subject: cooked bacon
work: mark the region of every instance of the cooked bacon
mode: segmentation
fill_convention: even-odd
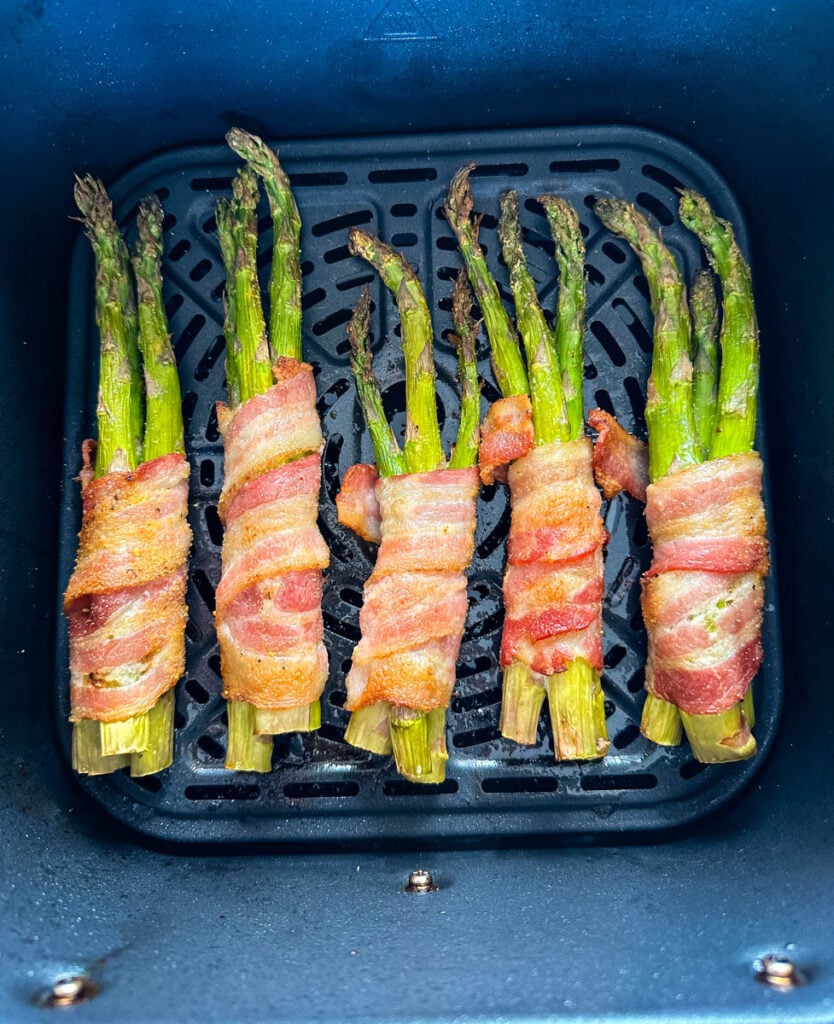
[[[564,671],[570,661],[583,656],[595,669],[602,670],[601,604],[603,593],[602,546],[607,538],[600,515],[601,500],[593,480],[591,443],[586,439],[541,445],[510,466],[508,477],[511,493],[512,518],[508,543],[508,566],[504,581],[505,619],[501,651],[502,667],[520,660],[542,676]]]
[[[646,502],[646,489],[649,481],[648,466],[648,446],[626,431],[612,415],[601,409],[594,409],[589,413],[588,420],[591,427],[598,432],[594,447],[593,463],[595,477],[606,499],[610,500],[623,490],[642,502]]]
[[[352,666],[346,680],[348,695],[347,708],[352,711],[382,701],[426,711],[449,704],[467,609],[465,572],[474,551],[475,503],[478,487],[478,470],[474,467],[381,478],[375,486],[381,514],[381,542],[374,571],[366,583],[360,621],[362,636],[353,653]]]
[[[71,719],[121,720],[148,711],[166,691],[173,687],[184,671],[184,652],[186,564],[192,536],[186,520],[189,467],[183,455],[171,454],[143,463],[133,472],[113,472],[93,480],[94,441],[83,445],[84,467],[81,471],[83,514],[76,565],[65,595],[64,606],[69,628],[71,685]]]
[[[336,499],[338,521],[352,530],[365,540],[377,544],[381,542],[381,514],[375,491],[375,486],[380,474],[375,466],[367,464],[357,464],[349,468],[343,479],[341,487]]]
[[[669,474],[648,488],[646,515],[654,548],[653,562],[643,581],[643,613],[648,635],[647,689],[692,714],[714,713],[728,709],[743,696],[762,662],[761,629],[763,601],[763,577],[769,568],[764,507],[761,498],[762,463],[757,453],[746,453],[713,460]]]
[[[481,438],[479,450],[479,463],[481,480],[486,484],[506,481],[508,467],[511,462],[526,455],[534,446],[534,438],[531,401],[526,394],[501,398],[491,405],[481,426]]]
[[[223,402],[217,403],[218,426],[224,442],[224,484],[219,505],[221,519],[225,518],[226,508],[243,484],[268,471],[309,453],[321,451],[323,443],[316,403],[316,390],[311,365],[281,356],[273,367],[277,383],[264,393],[253,397],[232,412]]]
[[[315,404],[315,387],[311,366],[291,359],[279,359],[275,367],[276,383],[268,392],[250,399],[232,413],[223,407],[218,416],[225,447],[225,481],[218,508],[224,525],[221,579],[216,592],[216,620],[225,697],[230,700],[244,700],[260,708],[278,710],[304,706],[321,696],[328,674],[327,652],[323,644],[322,571],[329,563],[329,552],[317,525],[321,470],[322,435]]]

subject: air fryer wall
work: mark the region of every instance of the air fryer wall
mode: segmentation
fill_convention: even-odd
[[[0,1020],[26,1021],[66,1012],[78,1021],[268,1021],[833,1020],[832,825],[834,701],[826,674],[832,599],[832,474],[830,457],[834,263],[826,198],[834,173],[834,11],[825,3],[440,3],[433,0],[175,5],[123,1],[106,8],[69,0],[64,3],[0,3],[2,138],[0,282],[0,469],[0,659],[2,688]],[[641,836],[492,838],[438,842],[429,817],[418,838],[376,845],[212,848],[155,844],[114,823],[69,776],[53,726],[55,608],[70,251],[78,230],[72,221],[72,172],[91,170],[109,183],[146,158],[185,145],[216,144],[234,123],[276,140],[616,123],[653,129],[684,142],[716,168],[739,201],[747,225],[762,332],[762,402],[766,418],[782,617],[786,703],[764,768],[730,804],[695,826]],[[39,1009],[38,997],[62,974],[86,971],[102,988],[96,998],[69,1011]],[[753,963],[767,952],[788,955],[803,969],[806,985],[777,992],[755,980]],[[411,868],[431,869],[439,891],[417,896],[401,891]]]

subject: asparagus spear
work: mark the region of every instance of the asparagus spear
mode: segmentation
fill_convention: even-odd
[[[518,328],[524,346],[527,363],[535,442],[540,445],[569,438],[569,426],[563,388],[554,341],[540,305],[533,280],[529,272],[523,251],[517,194],[511,190],[502,196],[498,233],[510,277],[510,283],[515,305]]]
[[[502,303],[497,285],[488,268],[478,237],[481,218],[473,215],[473,200],[469,176],[475,164],[464,166],[455,176],[449,188],[445,205],[446,217],[456,236],[476,299],[481,308],[490,342],[496,380],[503,395],[507,397],[529,393],[526,372],[519,345],[517,333]]]
[[[350,249],[373,265],[395,298],[401,320],[406,382],[406,435],[402,453],[384,419],[378,385],[373,373],[367,339],[370,296],[365,292],[354,313],[349,332],[357,388],[374,447],[377,465],[382,475],[430,471],[447,465],[440,440],[437,416],[431,318],[419,280],[405,258],[374,237],[356,228],[350,232]],[[405,778],[424,783],[443,782],[447,758],[445,707],[427,712],[389,704],[388,715],[391,742],[398,769]],[[455,454],[456,466],[473,465],[477,455],[477,421],[479,404],[473,338],[475,330],[467,315],[471,301],[459,289],[454,307],[463,392],[461,426]],[[384,750],[389,739],[380,726],[382,706],[376,705],[354,714],[345,738],[369,749]]]
[[[142,432],[143,418],[134,294],[124,242],[115,222],[111,201],[100,181],[89,175],[76,179],[75,198],[87,235],[92,244],[96,263],[96,316],[101,340],[99,389],[97,413],[98,437],[95,473],[98,478],[111,471],[135,469],[142,459]]]
[[[378,381],[373,370],[372,355],[369,342],[371,303],[370,289],[365,287],[355,308],[347,330],[351,351],[351,367],[355,379],[360,402],[372,441],[377,466],[381,476],[397,475],[406,472],[404,456],[385,415]],[[393,751],[390,723],[390,705],[386,702],[379,702],[352,713],[345,734],[345,740],[352,745],[382,755],[390,755]]]
[[[640,260],[649,284],[652,309],[655,319],[652,370],[648,386],[646,418],[649,429],[649,468],[651,481],[657,480],[672,468],[698,464],[702,461],[701,450],[696,432],[692,380],[692,368],[689,356],[691,329],[684,285],[674,257],[648,222],[632,205],[619,200],[606,198],[598,201],[594,209],[604,226],[629,242]],[[659,744],[674,745],[680,742],[682,725],[698,760],[731,760],[752,756],[756,744],[748,730],[740,702],[727,711],[716,715],[690,715],[680,712],[665,700],[649,693],[644,706],[641,729],[648,738]]]
[[[98,319],[101,337],[101,358],[98,417],[99,441],[95,474],[99,477],[113,470],[134,469],[143,459],[147,461],[175,451],[184,453],[184,445],[179,380],[164,313],[160,264],[162,252],[162,209],[155,195],[142,201],[137,219],[139,242],[133,264],[139,300],[137,313],[127,249],[112,216],[112,206],[101,183],[89,177],[77,180],[76,200],[93,243],[97,263],[96,288]],[[151,774],[169,766],[173,757],[173,691],[167,692],[150,711],[115,722],[75,722],[73,738],[73,762],[78,771],[100,773],[128,766],[133,776]],[[142,412],[142,380],[138,370],[140,347],[144,366],[147,409]]]
[[[475,343],[478,327],[473,321],[471,313],[474,297],[466,275],[460,272],[456,279],[452,297],[452,313],[454,332],[450,339],[457,349],[459,378],[461,386],[461,415],[457,440],[448,466],[453,469],[471,467],[477,462],[480,424],[480,388],[478,378]]]
[[[227,135],[227,141],[231,147],[263,181],[273,222],[272,269],[270,279],[270,318],[269,339],[272,358],[284,356],[300,360],[302,356],[301,327],[301,295],[300,240],[301,220],[288,177],[279,163],[278,156],[258,137],[238,128],[232,128]]]
[[[735,239],[731,224],[715,215],[705,198],[690,190],[684,190],[681,195],[679,210],[682,223],[696,234],[706,251],[708,259],[720,282],[723,308],[720,336],[721,362],[715,409],[712,416],[713,428],[708,457],[715,458],[751,451],[755,440],[759,370],[758,326],[754,303],[750,268]],[[752,684],[742,701],[722,716],[684,716],[684,723],[701,743],[692,749],[701,760],[735,760],[752,756],[756,751],[756,743],[750,731],[754,723]],[[714,744],[700,740],[699,729],[708,729],[711,719],[722,719],[720,728],[712,723],[717,738]],[[734,742],[727,743],[727,736],[733,737]]]
[[[528,383],[517,370],[524,367],[517,334],[501,302],[498,291],[477,241],[479,218],[473,216],[473,202],[469,177],[471,165],[460,170],[451,184],[446,204],[447,218],[456,234],[472,285],[484,313],[496,377],[503,395],[530,394],[536,444],[582,436],[582,342],[584,334],[584,248],[575,211],[557,197],[546,197],[550,215],[556,219],[555,235],[563,277],[556,337],[548,329],[523,253],[517,197],[513,191],[502,196],[499,237],[510,276],[518,324],[527,357]],[[544,684],[522,663],[511,664],[504,671],[500,728],[503,736],[528,745],[536,742],[539,716],[546,694],[549,698],[557,759],[597,758],[603,755],[608,744],[603,697],[598,674],[582,659],[577,659],[562,673],[554,675]]]
[[[718,384],[718,350],[717,345],[719,314],[717,297],[712,275],[708,270],[702,269],[695,277],[690,290],[690,309],[693,337],[693,396],[695,423],[702,456],[708,459],[711,446],[717,402]]]
[[[100,337],[100,365],[97,412],[98,442],[96,452],[95,477],[99,478],[110,472],[135,469],[142,459],[142,436],[141,381],[136,370],[135,304],[123,240],[114,219],[112,204],[102,183],[90,175],[76,179],[75,198],[87,235],[92,244],[96,263],[96,316]],[[132,752],[148,742],[147,721],[140,715],[113,724],[85,719],[73,724],[73,767],[86,774],[105,774],[129,765]]]
[[[584,433],[583,384],[583,358],[582,351],[585,329],[585,248],[577,212],[573,206],[559,196],[543,195],[538,198],[544,208],[555,245],[555,256],[559,271],[560,281],[554,330],[557,358],[561,373],[570,431],[569,439],[578,439]]]
[[[718,218],[710,208],[705,198],[686,189],[681,195],[680,214],[682,223],[696,234],[705,248],[709,260],[721,283],[723,306],[723,318],[720,336],[721,360],[716,418],[709,455],[714,458],[751,451],[755,438],[759,368],[758,327],[753,298],[750,269],[739,248],[729,222]]]
[[[258,279],[257,257],[258,223],[256,209],[259,197],[257,171],[264,175],[269,201],[289,205],[283,191],[289,184],[275,157],[257,138],[235,130],[230,133],[230,143],[251,162],[234,177],[232,199],[219,201],[216,214],[221,251],[227,275],[225,325],[227,344],[227,372],[230,406],[234,408],[273,386],[272,362]],[[272,736],[283,733],[318,729],[322,717],[318,699],[305,707],[282,710],[261,709],[245,702],[229,702],[229,736],[225,766],[232,769],[268,772],[271,766]],[[270,288],[273,326],[280,340],[275,354],[301,358],[300,265],[297,256],[298,233],[295,224],[278,227],[283,243],[275,246]],[[293,258],[290,245],[284,245],[286,234],[292,234],[297,257]],[[298,219],[294,200],[288,199]]]

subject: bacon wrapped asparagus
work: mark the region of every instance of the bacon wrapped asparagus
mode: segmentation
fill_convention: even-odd
[[[414,782],[442,783],[447,759],[445,723],[467,611],[466,572],[474,550],[475,506],[478,484],[477,458],[480,403],[474,347],[475,330],[469,315],[472,299],[462,276],[455,291],[454,312],[462,395],[460,430],[454,451],[447,463],[442,447],[437,416],[431,318],[420,283],[405,258],[365,232],[353,230],[350,237],[351,250],[369,261],[395,296],[401,319],[406,385],[406,434],[402,450],[387,422],[369,348],[370,294],[365,290],[348,329],[357,389],[374,448],[377,467],[354,466],[345,476],[337,502],[340,520],[380,545],[374,570],[366,583],[360,621],[362,636],[354,651],[347,679],[347,708],[353,712],[346,735],[347,741],[378,753],[394,753],[399,773]]]
[[[512,191],[502,196],[499,235],[510,278],[527,370],[515,328],[505,310],[478,241],[480,218],[474,216],[469,176],[472,167],[465,167],[453,179],[446,202],[446,216],[456,234],[474,292],[484,314],[496,377],[503,397],[491,406],[482,429],[480,472],[484,482],[507,479],[510,487],[511,521],[504,588],[505,618],[500,658],[504,673],[501,734],[524,744],[535,744],[543,699],[549,701],[556,759],[596,759],[606,754],[608,740],[600,676],[602,669],[603,546],[606,536],[600,513],[601,501],[593,480],[591,443],[584,435],[582,394],[584,318],[584,247],[575,210],[558,196],[541,196],[556,246],[560,285],[555,332],[549,329],[525,262],[516,195]]]
[[[720,338],[720,368],[715,342],[717,311],[712,281],[701,274],[692,289],[690,313],[681,274],[671,253],[641,214],[624,202],[605,198],[595,205],[602,224],[628,241],[640,259],[649,284],[654,318],[654,351],[646,411],[649,434],[649,477],[645,513],[653,546],[653,562],[643,581],[642,605],[649,641],[643,733],[660,744],[676,744],[684,728],[696,759],[705,762],[741,760],[755,754],[750,687],[762,661],[761,630],[764,576],[769,569],[765,514],[761,496],[762,463],[754,448],[758,375],[758,335],[749,270],[728,223],[717,218],[701,196],[684,191],[680,205],[681,221],[698,235],[721,285],[723,311]]]
[[[320,726],[320,697],[328,676],[328,655],[323,643],[322,572],[329,564],[329,552],[317,525],[323,440],[316,405],[316,390],[311,366],[302,361],[301,316],[300,218],[288,181],[276,155],[258,137],[234,128],[226,139],[247,164],[234,179],[232,200],[218,203],[216,219],[226,275],[226,327],[228,403],[217,403],[218,423],[224,446],[224,480],[218,512],[225,529],[222,550],[222,576],[216,592],[216,623],[229,724],[226,768],[264,772],[270,771],[274,734],[315,730]],[[262,179],[273,219],[273,253],[270,286],[270,328],[268,341],[257,274],[258,176]]]
[[[97,419],[98,441],[84,441],[81,476],[83,517],[76,564],[63,601],[69,629],[74,768],[81,773],[101,774],[128,767],[132,776],[146,775],[167,768],[173,757],[173,688],[184,671],[185,589],[191,534],[186,520],[189,470],[185,457],[179,380],[164,313],[160,268],[163,212],[155,195],[141,202],[137,222],[139,238],[132,271],[128,251],[113,218],[112,205],[101,182],[89,176],[76,182],[75,197],[96,258],[96,312],[101,341]]]

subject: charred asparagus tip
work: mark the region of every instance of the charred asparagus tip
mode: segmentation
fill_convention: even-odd
[[[358,300],[347,328],[348,338],[351,346],[351,350],[354,355],[360,351],[365,349],[370,328],[371,308],[371,296],[370,289],[367,285],[363,290]]]

